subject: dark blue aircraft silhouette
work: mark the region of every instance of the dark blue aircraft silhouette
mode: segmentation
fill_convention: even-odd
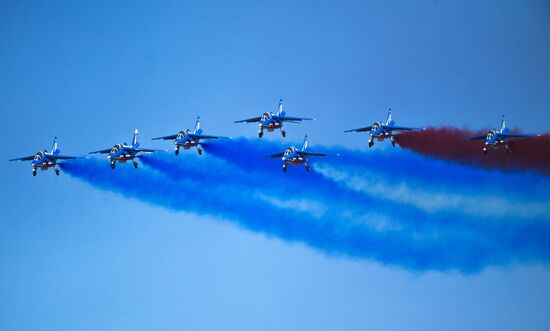
[[[57,160],[72,160],[77,159],[82,157],[72,156],[66,156],[60,155],[60,151],[58,148],[57,137],[55,137],[53,143],[51,153],[45,150],[37,152],[35,155],[12,159],[9,161],[28,161],[32,160],[31,164],[32,166],[32,172],[33,176],[37,176],[37,169],[46,170],[51,167],[53,167],[57,176],[60,174],[60,170],[57,167]]]
[[[540,134],[510,134],[508,128],[506,128],[506,121],[503,115],[501,121],[501,126],[499,130],[495,129],[491,130],[486,134],[469,138],[467,140],[478,140],[485,139],[485,144],[483,148],[483,154],[486,155],[488,154],[490,150],[499,148],[504,146],[506,150],[510,155],[511,151],[511,147],[509,143],[507,143],[507,139],[512,138],[518,138],[527,137],[540,136]]]
[[[270,155],[266,157],[277,158],[281,158],[283,162],[283,171],[286,172],[287,170],[287,165],[290,164],[293,166],[300,164],[304,164],[306,171],[310,172],[311,168],[307,163],[308,157],[313,156],[326,156],[326,154],[318,153],[307,152],[306,150],[308,147],[308,138],[306,134],[302,148],[300,150],[293,146],[288,148],[283,152]]]
[[[304,120],[314,120],[313,118],[293,117],[286,116],[286,114],[283,110],[283,102],[281,97],[279,102],[278,111],[275,113],[267,112],[260,116],[248,119],[237,121],[234,123],[253,123],[258,122],[260,130],[259,130],[258,134],[260,138],[263,136],[263,130],[267,129],[268,132],[272,132],[276,129],[280,129],[283,137],[286,137],[286,133],[283,129],[283,122],[298,123]]]
[[[136,128],[135,130],[131,146],[126,144],[127,143],[118,144],[109,149],[100,150],[88,153],[91,154],[108,154],[108,158],[110,161],[110,165],[112,169],[114,169],[117,161],[121,163],[125,163],[126,161],[131,160],[135,168],[137,168],[138,164],[135,158],[138,153],[152,153],[159,150],[147,149],[139,148],[140,144],[138,142],[138,131]]]
[[[196,147],[198,151],[199,155],[201,155],[203,151],[200,146],[201,140],[210,140],[224,138],[228,138],[230,137],[214,136],[208,135],[204,135],[202,129],[200,129],[200,119],[201,118],[197,117],[196,123],[194,131],[186,130],[181,130],[178,134],[166,136],[161,137],[153,138],[153,140],[174,140],[175,148],[175,154],[178,155],[180,147],[182,147],[187,150],[192,147]]]
[[[368,145],[370,149],[374,144],[374,138],[381,142],[385,139],[390,138],[392,144],[395,148],[395,142],[394,138],[395,132],[417,130],[422,130],[417,128],[405,127],[396,126],[394,121],[392,119],[391,107],[388,111],[387,118],[385,122],[379,121],[370,126],[357,129],[347,130],[344,132],[369,132],[370,136]]]

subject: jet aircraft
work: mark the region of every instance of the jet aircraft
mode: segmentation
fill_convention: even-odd
[[[182,147],[187,150],[192,147],[196,147],[200,156],[203,151],[200,146],[202,140],[210,140],[224,138],[228,138],[226,137],[206,135],[203,135],[203,131],[200,127],[200,119],[201,118],[197,117],[196,123],[194,131],[186,130],[182,130],[178,133],[174,135],[165,136],[161,137],[153,138],[153,140],[174,140],[175,148],[175,154],[178,155],[180,147]]]
[[[510,134],[509,128],[506,128],[506,121],[503,115],[501,121],[501,125],[500,130],[494,129],[483,135],[468,138],[468,140],[480,140],[485,139],[485,144],[483,148],[483,154],[486,155],[488,154],[490,150],[499,148],[503,145],[509,154],[511,153],[511,145],[507,142],[508,138],[517,138],[539,136],[541,135],[527,134]]]
[[[132,144],[128,145],[125,143],[118,144],[109,149],[100,150],[88,153],[91,154],[108,154],[107,158],[110,160],[110,165],[112,169],[114,169],[117,161],[121,163],[125,163],[126,161],[131,160],[135,168],[137,168],[138,164],[135,158],[138,153],[152,153],[158,150],[139,148],[140,144],[138,142],[138,131],[139,130],[135,129]]]
[[[60,155],[60,151],[58,148],[57,137],[55,137],[53,143],[51,153],[45,150],[37,152],[35,155],[12,159],[9,161],[31,161],[32,168],[32,172],[33,176],[37,176],[37,169],[46,170],[51,167],[53,167],[56,175],[60,175],[60,171],[57,167],[58,160],[72,160],[80,158],[76,156],[66,156]]]
[[[294,117],[286,116],[286,112],[283,109],[283,102],[281,97],[278,108],[277,113],[267,112],[258,117],[237,121],[234,123],[253,123],[258,122],[259,128],[260,128],[258,134],[261,139],[263,135],[263,131],[265,128],[268,132],[272,132],[276,129],[280,129],[282,136],[286,138],[286,133],[283,128],[283,122],[298,123],[304,120],[315,120],[312,118]]]
[[[308,138],[306,134],[302,148],[300,150],[293,146],[288,148],[283,152],[275,154],[269,155],[266,157],[277,158],[281,158],[283,162],[283,172],[287,172],[287,165],[290,164],[293,166],[300,164],[304,164],[306,171],[310,172],[311,168],[307,163],[308,157],[313,156],[326,156],[326,154],[318,153],[307,152],[306,150],[308,147]]]
[[[370,149],[374,144],[374,139],[377,139],[378,141],[382,141],[387,138],[390,138],[392,144],[395,148],[396,142],[395,144],[394,136],[396,132],[402,131],[421,130],[416,128],[396,126],[394,121],[392,119],[391,107],[388,111],[387,118],[385,122],[380,121],[374,123],[370,126],[357,129],[347,130],[344,132],[369,132],[370,136],[368,145]]]

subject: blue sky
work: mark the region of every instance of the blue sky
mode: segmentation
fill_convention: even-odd
[[[144,145],[164,149],[166,145],[148,139],[192,126],[198,114],[207,133],[255,138],[256,126],[232,124],[236,120],[274,109],[282,96],[289,114],[313,116],[319,120],[288,129],[288,141],[297,142],[307,131],[312,146],[337,144],[365,149],[366,138],[341,132],[383,118],[390,106],[398,123],[415,126],[446,125],[474,128],[497,126],[501,115],[506,113],[510,125],[532,132],[550,129],[550,5],[545,1],[437,1],[345,2],[134,2],[79,3],[68,1],[39,2],[1,1],[0,6],[0,105],[4,119],[1,133],[6,159],[30,154],[49,145],[56,134],[64,154],[80,154],[131,139],[132,129],[139,127]],[[416,273],[363,260],[329,257],[300,243],[290,243],[239,228],[220,219],[166,210],[95,189],[66,175],[58,177],[47,171],[33,179],[29,165],[5,162],[1,164],[0,277],[0,329],[36,330],[265,329],[349,329],[488,330],[547,329],[550,315],[549,270],[547,265],[517,265],[490,268],[472,275],[432,272]],[[279,135],[266,135],[267,140],[281,140]]]

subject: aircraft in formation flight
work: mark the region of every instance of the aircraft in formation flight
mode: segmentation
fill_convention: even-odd
[[[116,165],[116,161],[121,163],[125,163],[126,161],[131,160],[135,168],[137,168],[138,164],[135,158],[138,153],[153,153],[159,150],[147,149],[139,148],[140,144],[138,142],[138,131],[139,130],[135,129],[132,144],[128,145],[125,143],[118,144],[109,149],[100,150],[88,153],[91,154],[108,154],[107,158],[110,160],[110,165],[113,170]]]
[[[108,154],[107,158],[113,170],[116,166],[116,162],[124,163],[130,159],[135,168],[139,167],[135,157],[140,153],[152,153],[160,150],[140,148],[138,141],[138,131],[136,128],[131,145],[124,143],[116,145],[109,149],[95,151],[88,154]],[[205,135],[200,127],[200,118],[197,117],[194,131],[182,130],[178,134],[154,138],[152,140],[174,140],[175,154],[179,155],[179,148],[189,149],[195,146],[200,156],[203,151],[200,146],[202,140],[224,139],[229,137]],[[392,113],[390,108],[385,122],[380,121],[374,123],[370,126],[346,131],[344,132],[368,132],[370,136],[368,144],[369,148],[373,146],[375,138],[379,141],[390,138],[392,144],[395,148],[394,136],[399,132],[425,129],[397,126],[392,119]],[[277,113],[266,112],[262,116],[235,122],[240,123],[244,122],[248,123],[259,122],[259,137],[263,137],[263,130],[267,129],[269,133],[279,128],[284,138],[287,134],[283,129],[283,122],[298,123],[304,120],[313,120],[313,118],[293,117],[287,116],[282,107],[282,98],[280,101]],[[506,122],[503,115],[500,130],[494,129],[485,134],[469,138],[466,140],[477,140],[486,139],[482,154],[487,155],[490,150],[504,146],[510,154],[511,148],[508,138],[515,138],[541,136],[534,134],[511,134],[506,126]],[[83,157],[71,156],[61,156],[58,148],[57,139],[55,138],[51,153],[46,150],[38,152],[33,156],[23,157],[9,160],[32,161],[33,176],[37,175],[37,169],[46,170],[52,166],[58,176],[60,172],[56,165],[58,160],[73,160]],[[271,155],[267,157],[281,158],[283,162],[283,171],[286,172],[288,164],[295,166],[303,163],[307,172],[311,169],[307,162],[309,156],[325,156],[327,154],[307,152],[308,139],[306,134],[301,150],[295,147],[288,147],[284,152]]]
[[[395,121],[392,120],[392,114],[391,107],[388,111],[387,118],[385,122],[380,121],[374,123],[370,126],[357,129],[347,130],[343,132],[369,132],[370,138],[368,144],[369,148],[374,145],[374,138],[381,142],[389,137],[394,148],[396,144],[394,138],[395,132],[404,131],[419,130],[423,130],[416,128],[395,126]]]
[[[286,137],[286,133],[283,128],[283,122],[298,123],[304,120],[314,120],[313,118],[295,117],[286,116],[286,112],[283,109],[283,102],[281,97],[278,108],[277,113],[267,112],[258,117],[242,120],[237,121],[234,123],[244,123],[242,122],[251,123],[258,123],[260,129],[258,134],[261,139],[263,135],[263,131],[265,128],[268,132],[272,132],[276,129],[280,129],[283,137]]]
[[[57,167],[57,160],[72,160],[77,159],[82,157],[72,156],[66,156],[60,155],[60,151],[58,148],[57,137],[55,137],[53,143],[51,152],[49,152],[45,149],[36,153],[35,155],[12,159],[9,161],[28,161],[32,160],[31,164],[32,166],[32,172],[33,176],[37,176],[37,169],[46,170],[51,167],[53,167],[57,176],[60,174],[60,170]]]
[[[308,137],[306,134],[302,148],[300,150],[293,146],[288,148],[283,152],[270,155],[266,157],[277,158],[281,158],[283,162],[283,172],[287,172],[287,165],[290,164],[293,166],[300,164],[304,164],[306,171],[310,172],[311,168],[307,163],[308,157],[313,156],[326,156],[326,154],[309,152],[305,151],[308,147]]]
[[[468,140],[480,140],[485,139],[485,145],[483,148],[483,154],[486,155],[488,154],[490,150],[499,148],[504,146],[506,150],[510,155],[511,151],[511,147],[509,143],[507,143],[507,138],[518,138],[540,136],[540,134],[510,134],[509,128],[506,128],[506,121],[504,116],[502,116],[501,125],[500,130],[494,129],[483,135],[468,138]]]
[[[197,118],[194,131],[186,130],[181,130],[178,134],[160,137],[154,138],[151,140],[174,140],[175,148],[175,155],[178,155],[180,147],[182,147],[187,150],[192,147],[196,147],[199,154],[201,156],[203,151],[200,146],[201,143],[200,140],[211,140],[223,138],[228,138],[228,137],[204,135],[202,129],[200,129],[200,119],[198,116]]]

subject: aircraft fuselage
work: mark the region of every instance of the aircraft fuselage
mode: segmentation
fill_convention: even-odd
[[[495,130],[491,130],[487,135],[485,141],[485,145],[483,149],[483,154],[486,155],[488,154],[490,150],[500,149],[500,148],[504,147],[508,153],[511,153],[511,147],[506,141],[503,136],[502,136]]]
[[[393,137],[391,131],[387,130],[384,129],[384,125],[380,122],[376,122],[372,125],[372,129],[369,133],[371,137],[371,141],[375,139],[379,141],[383,141],[385,139]]]
[[[263,131],[264,129],[268,131],[268,132],[272,132],[277,129],[279,129],[284,138],[286,135],[286,133],[283,128],[283,122],[277,119],[278,118],[273,118],[273,115],[267,113],[262,116],[262,118],[258,124],[260,129],[259,132],[260,139],[263,135]]]
[[[57,160],[53,157],[48,157],[48,155],[52,156],[51,155],[44,152],[38,152],[35,157],[31,164],[32,166],[32,170],[33,176],[36,176],[37,172],[38,169],[43,170],[41,171],[47,170],[50,168],[54,168],[56,174],[59,175],[59,171],[56,166],[57,166]]]

